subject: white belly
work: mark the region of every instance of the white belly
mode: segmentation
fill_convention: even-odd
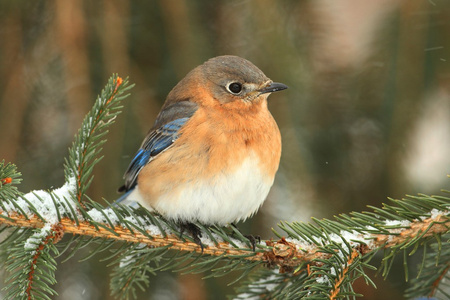
[[[149,207],[144,201],[139,201],[140,195],[136,195],[136,201],[140,202],[143,206],[157,211],[167,218],[184,222],[191,222],[198,221],[204,224],[216,224],[223,225],[244,220],[254,214],[262,204],[266,198],[274,179],[268,176],[262,174],[258,166],[258,159],[254,156],[249,156],[234,173],[226,175],[224,174],[219,174],[209,179],[197,179],[179,186],[175,186],[166,193],[161,196],[154,203],[153,207]]]

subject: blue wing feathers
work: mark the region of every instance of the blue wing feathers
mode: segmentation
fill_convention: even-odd
[[[129,171],[131,173],[137,173],[141,168],[147,164],[150,158],[150,152],[145,150],[141,148],[137,153],[134,158],[130,164],[130,165],[127,172]]]
[[[178,133],[182,126],[186,123],[189,118],[180,118],[182,119],[177,119],[164,125],[160,128],[156,130],[154,135],[149,140],[147,144],[146,142],[147,147],[150,151],[150,156],[155,156],[157,155],[169,147],[178,137]]]
[[[156,120],[153,128],[145,138],[140,148],[133,159],[124,175],[125,183],[118,191],[127,191],[131,190],[136,186],[138,174],[144,166],[151,162],[153,158],[169,148],[175,141],[178,138],[180,130],[194,114],[198,108],[198,105],[189,98],[182,99],[168,98],[165,103]]]
[[[146,138],[130,164],[124,176],[125,182],[124,190],[131,190],[136,184],[137,177],[141,169],[160,153],[169,148],[178,137],[180,129],[190,119],[186,117],[173,120],[150,132]]]

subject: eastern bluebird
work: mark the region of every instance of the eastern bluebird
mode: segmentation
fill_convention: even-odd
[[[274,82],[265,76],[263,72],[250,62],[242,58],[234,56],[220,56],[211,59],[191,71],[170,92],[155,122],[124,175],[125,183],[119,190],[128,192],[122,200],[139,202],[145,208],[156,211],[165,217],[183,224],[190,224],[197,221],[204,224],[214,224],[223,225],[244,220],[253,215],[263,203],[274,181],[275,174],[278,168],[281,154],[281,136],[276,123],[267,107],[267,98],[270,93],[286,89],[286,85]]]

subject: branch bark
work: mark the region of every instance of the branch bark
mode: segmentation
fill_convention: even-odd
[[[112,229],[116,234],[104,228],[95,226],[87,221],[80,221],[76,222],[68,218],[61,218],[61,222],[52,226],[58,229],[58,234],[73,234],[112,239],[134,243],[144,243],[151,247],[160,247],[170,245],[171,249],[179,251],[202,252],[200,246],[193,242],[181,240],[177,235],[170,235],[166,237],[155,235],[151,238],[137,231],[132,232],[127,228],[119,226],[112,228],[107,224],[103,225]],[[388,248],[399,245],[420,235],[426,237],[447,232],[450,226],[450,220],[443,213],[420,221],[411,222],[409,228],[399,229],[393,229],[391,234],[367,234],[366,239],[373,237],[373,244],[369,245],[360,245],[354,249],[363,255],[380,248]],[[249,260],[266,262],[269,266],[278,266],[281,271],[289,271],[298,266],[305,263],[310,264],[315,258],[327,258],[327,254],[321,253],[316,246],[308,246],[306,250],[299,245],[283,238],[277,241],[267,240],[266,245],[272,248],[265,251],[256,251],[253,256],[245,257]],[[36,216],[29,217],[28,220],[22,215],[15,213],[11,213],[5,218],[6,213],[0,210],[0,223],[10,226],[30,228],[44,228],[44,223]],[[203,254],[215,256],[232,256],[249,254],[247,250],[237,249],[228,243],[222,242],[214,246],[204,247]],[[60,238],[55,240],[56,243]]]

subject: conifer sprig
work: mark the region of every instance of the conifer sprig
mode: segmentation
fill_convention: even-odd
[[[65,164],[65,172],[66,184],[61,188],[50,191],[33,191],[25,195],[19,192],[15,186],[20,183],[20,175],[14,165],[0,163],[0,207],[2,211],[0,218],[4,221],[1,230],[6,229],[5,225],[22,226],[29,228],[20,232],[14,230],[2,243],[0,251],[10,275],[7,279],[7,284],[3,289],[7,291],[6,299],[48,299],[56,293],[52,287],[56,282],[55,274],[56,264],[55,258],[59,253],[57,245],[64,233],[62,219],[68,219],[77,223],[79,219],[83,217],[80,213],[82,205],[81,200],[92,179],[91,173],[95,164],[101,159],[99,155],[102,145],[106,140],[102,139],[107,132],[106,127],[113,123],[115,117],[120,111],[120,101],[127,95],[121,95],[129,88],[128,81],[114,75],[95,103],[93,108],[85,118],[72,147],[69,151],[69,158]]]
[[[20,177],[22,173],[18,172],[16,166],[10,163],[5,164],[3,159],[0,163],[0,200],[5,199],[14,199],[22,193],[18,191],[16,185],[20,184],[22,179]]]
[[[73,176],[76,178],[76,199],[80,204],[83,196],[93,180],[92,173],[94,166],[104,157],[100,155],[102,145],[106,142],[105,136],[108,132],[107,128],[113,123],[116,117],[121,111],[121,101],[130,94],[123,94],[135,85],[128,85],[128,78],[124,80],[116,75],[113,75],[109,80],[105,88],[97,98],[92,109],[85,117],[72,146],[69,150],[69,160],[65,160],[65,176],[66,180]]]
[[[92,169],[101,158],[100,153],[109,126],[120,112],[121,102],[129,88],[128,81],[113,75],[84,120],[72,146],[65,164],[66,183],[61,188],[49,191],[33,191],[24,195],[15,187],[20,181],[20,175],[14,165],[0,162],[0,230],[6,236],[0,244],[0,257],[9,273],[5,289],[7,299],[48,299],[57,292],[52,288],[55,283],[56,258],[64,254],[67,260],[86,246],[91,246],[83,261],[101,252],[114,268],[111,281],[111,291],[121,299],[137,298],[137,290],[147,288],[152,276],[162,270],[172,270],[182,273],[205,273],[207,277],[218,277],[234,272],[236,278],[230,283],[236,283],[250,274],[250,280],[238,289],[237,300],[252,297],[267,299],[321,299],[354,298],[359,295],[353,290],[353,282],[362,276],[367,284],[374,285],[365,270],[376,268],[371,261],[376,252],[383,252],[384,256],[379,271],[385,276],[389,275],[394,258],[399,256],[406,258],[423,248],[423,262],[418,276],[406,294],[412,297],[427,295],[448,295],[443,279],[449,278],[450,244],[448,239],[450,223],[450,198],[445,195],[437,196],[418,195],[399,200],[392,199],[381,207],[370,207],[371,211],[342,214],[332,219],[313,219],[311,223],[293,222],[282,222],[274,233],[281,239],[261,241],[254,252],[247,238],[232,228],[196,224],[202,231],[203,250],[189,235],[180,236],[178,225],[144,209],[118,206],[104,207],[84,194],[92,180]],[[405,275],[409,274],[408,263],[405,259]],[[64,234],[68,237],[60,240]]]

